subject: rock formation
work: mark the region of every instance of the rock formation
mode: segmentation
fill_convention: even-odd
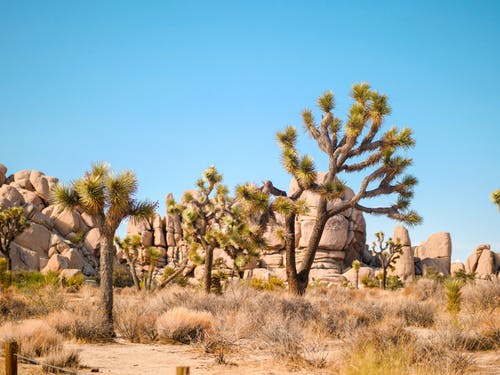
[[[420,260],[421,273],[425,275],[425,270],[430,267],[445,275],[450,275],[452,244],[450,234],[446,232],[433,233],[425,242],[414,248],[414,256]]]
[[[500,253],[496,253],[490,250],[490,245],[482,244],[477,246],[475,250],[472,253],[467,259],[464,268],[466,273],[475,273],[477,278],[482,279],[491,279],[495,278],[500,271]]]
[[[394,267],[395,267],[394,274],[398,275],[401,280],[405,282],[412,282],[415,278],[415,273],[414,256],[408,231],[406,228],[400,225],[394,229],[394,234],[393,239],[400,242],[402,246],[402,252],[400,256],[396,261]]]
[[[48,176],[37,170],[21,170],[10,176],[6,176],[7,168],[0,163],[0,207],[5,208],[16,206],[22,206],[25,214],[30,223],[30,227],[17,237],[11,246],[10,252],[14,270],[40,270],[44,272],[53,271],[59,272],[64,269],[76,269],[91,277],[96,274],[98,266],[98,229],[93,228],[93,223],[77,211],[62,210],[61,208],[50,203],[50,193],[52,186],[59,181],[56,177]]]

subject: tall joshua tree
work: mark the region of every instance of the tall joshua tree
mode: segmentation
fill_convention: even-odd
[[[112,286],[113,258],[115,254],[114,239],[116,231],[123,219],[130,217],[134,220],[143,220],[149,218],[153,215],[157,204],[149,201],[138,201],[134,198],[138,185],[136,175],[130,171],[123,171],[117,174],[113,173],[109,165],[105,163],[95,163],[90,171],[87,171],[83,177],[74,181],[67,185],[55,185],[53,192],[53,201],[66,209],[73,209],[78,208],[92,216],[95,220],[101,235],[100,242],[100,267],[101,301],[103,310],[105,314],[103,322],[110,337],[114,336],[113,313],[113,293]]]
[[[302,116],[305,130],[328,159],[325,179],[318,182],[316,168],[311,157],[307,155],[301,156],[297,148],[297,129],[291,125],[276,134],[281,151],[283,168],[297,181],[298,188],[287,198],[282,190],[276,189],[268,182],[270,194],[279,195],[273,203],[275,209],[285,215],[285,238],[287,275],[290,291],[295,294],[303,294],[308,284],[309,275],[326,222],[334,216],[350,208],[355,208],[365,213],[387,216],[411,225],[419,223],[422,219],[415,211],[409,210],[410,201],[413,195],[413,188],[417,182],[416,178],[410,175],[404,175],[405,170],[411,165],[412,160],[398,154],[398,150],[405,150],[414,146],[415,142],[410,128],[399,130],[395,127],[383,132],[382,127],[385,117],[391,113],[386,96],[371,89],[367,83],[353,85],[351,97],[355,100],[350,107],[347,119],[343,122],[332,112],[335,107],[334,95],[330,90],[318,98],[317,104],[322,113],[322,121],[317,125],[311,110],[307,109],[303,111]],[[304,208],[304,203],[299,200],[300,196],[306,189],[319,194],[319,202],[311,235],[301,265],[297,267],[295,257],[295,218]],[[349,199],[341,200],[346,186],[342,180],[347,174],[356,173],[363,175],[357,192]],[[368,206],[364,200],[384,196],[394,196],[396,200],[392,204],[377,206]]]
[[[211,166],[203,172],[202,178],[197,181],[197,191],[185,193],[181,203],[177,204],[172,199],[167,202],[169,213],[181,213],[184,239],[190,248],[191,257],[198,256],[198,249],[202,252],[204,260],[203,290],[210,294],[212,282],[213,255],[216,248],[224,249],[228,252],[240,253],[244,251],[251,254],[260,244],[259,226],[251,226],[249,212],[246,207],[251,207],[229,196],[228,188],[222,184],[222,176],[215,167]]]
[[[10,255],[10,245],[15,238],[22,233],[25,229],[29,227],[29,223],[26,218],[22,207],[10,207],[12,208],[0,209],[0,251],[7,260],[7,271],[12,271],[12,261]]]
[[[493,203],[497,205],[499,210],[500,210],[500,190],[496,190],[491,194],[491,198],[493,202]]]

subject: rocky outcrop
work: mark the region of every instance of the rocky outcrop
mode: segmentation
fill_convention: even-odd
[[[393,273],[394,274],[398,275],[401,280],[405,282],[412,282],[415,278],[415,273],[414,256],[408,231],[405,227],[401,226],[397,226],[394,230],[394,234],[393,239],[399,242],[402,246],[402,252],[400,256],[396,261],[394,265],[395,269]]]
[[[59,181],[56,177],[48,176],[37,170],[25,170],[19,171],[10,176],[6,176],[7,168],[0,163],[0,207],[5,208],[16,206],[22,206],[30,225],[21,235],[17,236],[11,246],[10,253],[14,270],[38,270],[59,272],[68,268],[78,269],[88,276],[95,275],[98,264],[98,260],[93,250],[85,247],[91,243],[95,248],[95,225],[87,214],[82,215],[77,211],[68,211],[50,203],[51,188]]]
[[[490,245],[482,244],[477,246],[475,250],[472,253],[467,259],[465,265],[465,273],[475,273],[477,278],[484,279],[490,279],[494,278],[496,274],[500,271],[500,254],[495,252],[491,251]]]
[[[447,232],[440,232],[433,234],[425,241],[418,246],[414,248],[414,256],[420,260],[421,269],[423,274],[425,274],[426,269],[430,267],[444,275],[450,275],[452,243],[450,234]]]

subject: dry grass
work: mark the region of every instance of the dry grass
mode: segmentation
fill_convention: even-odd
[[[198,339],[202,339],[206,333],[212,329],[213,316],[210,312],[191,310],[184,307],[176,307],[165,312],[157,318],[156,326],[160,340],[168,342],[190,343]]]
[[[8,322],[0,327],[0,340],[4,343],[8,341],[17,341],[20,347],[19,351],[23,355],[29,357],[39,357],[61,349],[63,340],[62,336],[56,332],[56,330],[40,321],[28,320],[21,324],[17,323]]]

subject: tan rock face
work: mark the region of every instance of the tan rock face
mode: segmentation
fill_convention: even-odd
[[[367,277],[368,278],[373,279],[375,276],[374,271],[372,268],[368,267],[360,267],[359,271],[358,280],[358,286],[359,288],[363,288],[365,287],[362,282],[363,278]],[[354,268],[352,268],[346,272],[341,275],[354,286],[355,285],[356,275]]]
[[[40,270],[40,258],[38,252],[27,249],[20,246],[15,243],[11,243],[10,251],[10,255],[12,263],[12,268],[15,272],[15,270],[36,270],[36,271]]]
[[[59,272],[63,270],[64,269],[70,268],[68,259],[64,256],[59,254],[54,254],[49,260],[47,264],[42,270],[43,273],[54,272]]]
[[[5,208],[16,206],[20,206],[25,203],[24,198],[20,192],[14,187],[7,184],[3,184],[0,188],[0,205]]]
[[[398,275],[402,281],[407,282],[413,281],[415,279],[415,275],[414,256],[408,231],[404,226],[398,226],[394,229],[394,233],[393,240],[399,240],[402,246],[402,253],[396,261],[394,265],[395,269],[392,273]]]
[[[55,177],[45,175],[41,172],[36,170],[32,170],[30,176],[30,182],[33,188],[37,195],[47,203],[49,203],[50,199],[51,190],[54,185],[58,183],[58,179]]]
[[[480,244],[482,245],[478,245],[471,255],[467,259],[465,265],[465,270],[467,273],[471,273],[475,272],[477,278],[484,279],[491,279],[491,276],[495,274],[497,270],[496,259],[496,253],[492,252],[489,245],[485,244]]]
[[[439,264],[439,271],[448,276],[450,273],[452,244],[450,234],[446,232],[433,233],[425,242],[424,242],[415,248],[415,256],[419,258],[423,261],[426,259],[433,259],[435,262],[427,262],[427,266],[430,266],[430,263],[437,265]]]
[[[54,220],[54,225],[56,230],[64,236],[66,236],[71,233],[77,233],[83,228],[83,224],[82,220],[80,216],[77,212],[68,210],[63,210]]]
[[[0,163],[0,186],[4,184],[6,180],[7,167],[4,165]]]
[[[23,171],[19,171],[14,174],[14,182],[16,182],[21,187],[25,189],[33,191],[34,189],[31,183],[30,182],[30,178],[31,170],[21,170]]]
[[[97,228],[92,228],[86,235],[84,242],[84,246],[88,249],[94,251],[99,247],[99,245],[101,237],[100,230]]]
[[[65,251],[62,255],[67,258],[67,262],[68,264],[66,268],[77,269],[82,270],[85,265],[85,261],[81,253],[76,249],[72,248],[70,249]]]
[[[47,256],[48,251],[50,247],[51,234],[49,230],[45,227],[41,225],[35,223],[31,223],[31,225],[20,235],[16,237],[15,242],[21,246],[30,250],[37,252],[41,256]]]

